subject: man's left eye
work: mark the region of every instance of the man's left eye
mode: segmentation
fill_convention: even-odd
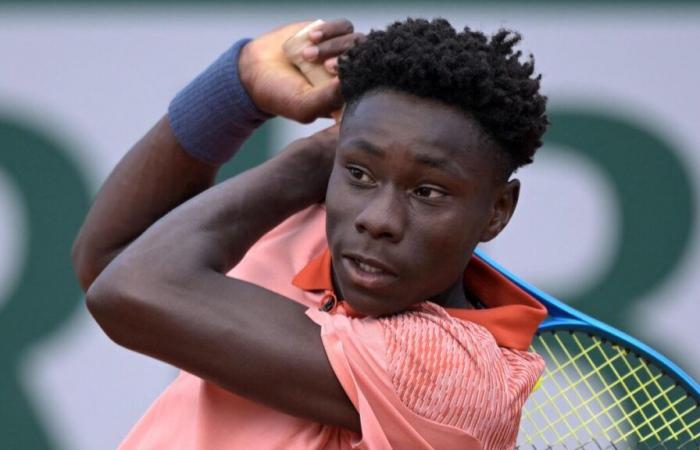
[[[414,189],[414,194],[419,197],[423,198],[427,198],[434,199],[447,195],[442,191],[432,187],[422,186]]]

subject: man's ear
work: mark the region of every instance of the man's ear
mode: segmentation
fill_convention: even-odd
[[[503,230],[510,220],[516,208],[519,196],[520,188],[520,183],[518,179],[514,179],[509,181],[501,187],[496,199],[493,205],[491,217],[486,227],[483,231],[480,239],[483,243],[489,241],[494,238]]]

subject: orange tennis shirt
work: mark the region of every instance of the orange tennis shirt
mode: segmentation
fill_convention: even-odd
[[[348,313],[342,302],[329,313],[318,310],[331,290],[331,259],[325,236],[325,207],[316,205],[297,213],[268,233],[251,248],[243,259],[228,275],[260,285],[308,307],[307,316],[318,325],[324,347],[335,374],[361,417],[361,434],[291,416],[246,399],[184,372],[162,393],[124,440],[121,449],[447,449],[512,449],[515,445],[522,407],[544,367],[542,358],[527,350],[538,325],[546,315],[546,308],[476,257],[471,260],[465,273],[465,286],[483,302],[485,309],[446,309],[430,302],[423,302],[406,312],[385,318],[358,317]]]

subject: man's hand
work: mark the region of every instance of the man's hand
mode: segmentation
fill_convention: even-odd
[[[319,117],[328,117],[332,112],[341,108],[343,102],[337,77],[333,78],[327,85],[313,87],[287,58],[282,47],[284,42],[311,22],[299,22],[282,27],[258,37],[243,48],[239,58],[239,74],[242,84],[258,108],[268,113],[282,116],[306,123],[310,122]],[[307,48],[304,52],[305,58],[309,61],[324,63],[329,71],[335,71],[334,64],[336,58],[364,37],[361,33],[354,33],[352,23],[347,20],[337,20],[324,23],[310,33],[309,38],[316,45]]]
[[[212,186],[218,167],[197,160],[185,151],[176,138],[166,115],[131,150],[120,162],[102,186],[74,244],[72,258],[81,285],[85,291],[110,262],[135,239],[160,218],[185,201]],[[337,78],[330,85],[314,88],[286,58],[282,48],[283,42],[307,24],[296,23],[266,34],[246,45],[239,57],[239,73],[244,86],[258,107],[267,112],[306,122],[328,114],[340,107],[342,103]],[[313,45],[306,48],[304,55],[307,61],[325,62],[329,72],[334,73],[333,61],[363,35],[354,33],[350,21],[327,21],[308,35]],[[318,177],[310,181],[318,202],[323,199],[334,153],[332,143],[328,138],[314,148],[327,150],[306,156],[320,157],[317,167],[327,167],[329,170],[312,170]],[[306,139],[319,139],[329,133]]]

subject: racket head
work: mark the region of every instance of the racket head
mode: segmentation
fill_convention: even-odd
[[[543,304],[548,309],[548,317],[541,325],[531,348],[544,358],[547,366],[539,387],[533,393],[524,407],[518,442],[520,448],[660,448],[700,449],[700,385],[670,360],[642,342],[567,305],[512,274],[482,252],[477,250],[476,255]]]

